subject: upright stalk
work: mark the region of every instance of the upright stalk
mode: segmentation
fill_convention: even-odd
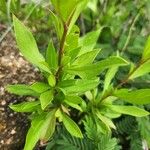
[[[68,27],[66,23],[65,22],[63,26],[64,28],[64,29],[60,44],[60,48],[58,54],[58,67],[59,67],[57,72],[56,75],[56,82],[58,82],[62,68],[62,60],[64,52],[66,37],[67,37]]]
[[[64,30],[60,44],[60,47],[58,57],[58,65],[61,66],[61,63],[64,51],[66,38],[68,29],[67,25],[64,23]]]
[[[64,29],[62,37],[60,43],[60,48],[58,54],[58,67],[59,67],[57,72],[56,73],[56,84],[58,82],[62,69],[63,65],[62,67],[62,60],[64,52],[66,38],[68,33],[68,29],[71,22],[73,16],[75,12],[75,10],[73,10],[69,18],[65,23],[63,20],[64,19],[61,19],[63,23],[63,27]]]

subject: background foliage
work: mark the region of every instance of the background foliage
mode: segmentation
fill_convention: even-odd
[[[83,36],[90,31],[97,29],[102,28],[96,47],[102,49],[98,56],[97,55],[97,60],[101,60],[109,56],[114,55],[119,52],[125,59],[136,63],[140,60],[143,52],[144,46],[150,32],[150,4],[149,0],[133,0],[135,1],[127,0],[112,0],[114,1],[106,0],[91,0],[88,4],[87,8],[82,12],[77,22],[78,25],[81,30],[81,35]],[[150,120],[149,116],[140,118],[136,118],[129,116],[122,115],[122,116],[116,119],[113,119],[115,125],[116,125],[117,130],[112,130],[112,134],[107,134],[103,135],[100,131],[99,133],[97,129],[93,123],[92,118],[88,117],[84,120],[85,130],[81,125],[84,135],[84,139],[79,139],[72,136],[60,125],[58,126],[53,138],[49,140],[46,150],[55,149],[62,149],[66,150],[73,149],[77,150],[78,149],[90,149],[105,150],[117,150],[122,149],[141,150],[145,148],[150,147]],[[19,0],[11,0],[4,4],[3,0],[0,3],[0,8],[2,8],[0,12],[0,21],[6,24],[7,28],[6,33],[10,31],[12,26],[11,13],[15,14],[19,18],[33,31],[34,35],[42,53],[44,54],[46,48],[50,38],[52,37],[55,45],[57,42],[56,34],[54,30],[51,16],[49,15],[50,11],[49,1],[44,1],[32,2],[27,1],[23,2]],[[126,88],[137,89],[146,88],[150,88],[150,76],[147,72],[147,74],[138,78],[134,79],[134,83],[132,80],[122,87]],[[128,67],[124,68],[126,69],[121,69],[113,79],[114,85],[117,85],[120,80],[124,77],[125,73],[129,71]],[[99,90],[103,89],[105,74],[107,72],[103,72],[101,76],[101,83],[99,86]],[[72,110],[72,114],[77,114],[72,117],[76,121],[80,121],[80,114],[77,113],[76,110]],[[120,105],[124,105],[128,106],[129,104],[123,101],[116,101],[115,103]],[[148,104],[140,107],[147,109],[145,110],[150,111],[150,105]],[[5,33],[0,36],[0,42],[2,41]],[[76,120],[77,116],[79,118]]]

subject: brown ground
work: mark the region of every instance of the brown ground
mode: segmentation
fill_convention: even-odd
[[[12,103],[17,103],[23,101],[24,101],[25,97],[20,97],[10,94],[8,94],[5,90],[5,86],[9,84],[22,83],[26,83],[28,84],[33,82],[38,79],[39,79],[39,75],[36,69],[35,69],[26,61],[23,58],[18,52],[16,48],[16,44],[11,34],[8,34],[4,40],[0,44],[0,150],[22,150],[23,144],[24,146],[25,135],[27,130],[28,124],[27,118],[25,114],[17,113],[14,112],[7,106]],[[1,24],[0,33],[2,33],[3,26]]]

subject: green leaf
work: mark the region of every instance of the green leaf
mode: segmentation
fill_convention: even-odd
[[[13,22],[15,33],[17,44],[18,46],[20,51],[27,60],[33,64],[39,67],[40,67],[39,63],[45,61],[44,57],[41,55],[39,51],[35,40],[32,34],[18,19],[14,16],[13,17]]]
[[[72,135],[76,137],[83,138],[82,132],[81,131],[77,124],[69,117],[65,114],[63,113],[62,115],[63,119],[63,123],[68,132]]]
[[[93,80],[88,80],[76,79],[73,85],[66,87],[68,86],[64,87],[61,87],[67,92],[65,93],[72,94],[77,93],[81,93],[81,94],[92,89],[93,89],[98,86],[99,82],[97,79]]]
[[[49,65],[51,69],[55,69],[56,71],[58,64],[57,54],[56,51],[52,42],[50,42],[46,51],[46,61]]]
[[[93,31],[88,33],[84,36],[81,38],[80,38],[79,42],[79,46],[81,46],[82,47],[80,52],[79,55],[81,55],[90,51],[92,51],[96,44],[100,34],[101,30],[100,28],[99,30]]]
[[[118,70],[118,67],[114,66],[116,67],[111,67],[107,72],[105,76],[104,87],[104,91],[108,90],[109,86],[110,86],[111,82],[115,75]]]
[[[72,65],[77,66],[82,66],[91,64],[94,60],[100,51],[100,49],[95,49],[97,50],[93,50],[89,52],[85,53],[81,55],[74,61]]]
[[[65,52],[66,54],[70,52],[78,47],[78,43],[80,31],[78,26],[74,25],[71,30],[69,34],[67,35],[65,45]]]
[[[83,99],[81,97],[74,95],[68,96],[68,94],[65,98],[65,101],[67,101],[71,102],[75,104],[82,104]]]
[[[32,112],[36,110],[37,110],[38,106],[40,103],[39,101],[32,101],[30,102],[25,102],[18,104],[9,105],[9,107],[13,110],[17,112]]]
[[[42,128],[41,128],[44,122],[44,116],[40,116],[38,117],[33,120],[32,119],[31,126],[28,131],[26,138],[26,140],[24,150],[33,150],[34,147],[40,138],[41,132],[42,132]]]
[[[51,90],[47,91],[41,94],[40,97],[41,107],[43,110],[50,104],[54,97],[53,92],[54,91]]]
[[[150,72],[150,59],[148,60],[142,64],[130,75],[129,79],[133,79],[144,75]]]
[[[79,0],[73,0],[69,1],[71,0],[66,0],[65,2],[61,0],[51,0],[52,3],[57,13],[59,14],[60,18],[62,18],[63,21],[66,22],[68,21],[72,14],[75,10],[77,6],[77,2],[78,4]]]
[[[30,87],[32,90],[38,93],[42,93],[50,89],[50,86],[48,84],[41,82],[37,82],[33,83]]]
[[[98,9],[97,4],[98,6],[98,0],[93,0],[95,1],[89,1],[88,5],[88,9],[89,7],[96,15],[98,13]]]
[[[0,0],[0,9],[1,7],[0,11],[4,12],[5,14],[7,11],[7,9],[6,0]]]
[[[40,139],[43,139],[44,141],[48,141],[53,134],[55,130],[56,121],[56,117],[55,116],[56,110],[52,110],[52,111],[47,114],[49,115],[47,115],[43,125],[42,126],[43,129],[40,136]]]
[[[55,28],[55,30],[57,34],[58,39],[60,40],[62,36],[63,32],[63,26],[61,21],[60,18],[59,18],[50,10],[49,9],[50,15],[50,19],[52,22]]]
[[[81,49],[81,47],[77,47],[79,48],[76,48],[70,51],[68,55],[70,56],[71,60],[71,62],[73,62],[75,58],[76,58],[79,53]]]
[[[70,106],[80,111],[83,111],[81,107],[80,108],[79,104],[82,105],[83,101],[84,100],[80,97],[75,95],[71,96],[66,96],[64,102]]]
[[[143,60],[148,60],[146,59],[150,58],[150,36],[149,36],[146,43],[143,54],[142,59]]]
[[[135,106],[126,106],[112,105],[107,106],[112,110],[119,113],[133,116],[140,117],[146,116],[150,114],[149,112],[145,110]]]
[[[69,79],[71,80],[63,80],[58,83],[58,87],[65,88],[69,86],[71,86],[75,85],[75,84],[77,80],[73,79]]]
[[[86,6],[89,1],[90,0],[79,0],[73,15],[71,20],[70,23],[68,33],[69,33],[75,23],[83,9],[85,9]]]
[[[18,95],[22,95],[21,96],[23,95],[36,96],[38,95],[38,94],[30,88],[30,86],[22,84],[18,84],[14,85],[8,85],[6,88],[7,91],[14,94]]]
[[[55,76],[51,74],[48,78],[48,82],[51,87],[54,87],[56,85],[56,81]]]
[[[126,101],[133,104],[140,104],[138,105],[145,104],[149,104],[150,102],[150,89],[142,89],[130,91],[127,89],[119,89],[121,90],[116,90],[113,95],[117,97],[122,100]]]
[[[116,129],[115,125],[114,124],[111,120],[111,119],[108,118],[102,115],[101,114],[97,109],[96,113],[97,117],[104,123],[109,130],[110,130],[110,128]]]
[[[70,63],[71,59],[69,56],[64,56],[62,59],[62,66],[64,66],[64,67],[68,65]]]
[[[47,62],[43,61],[38,63],[40,64],[37,66],[42,70],[40,71],[44,71],[50,74],[52,74],[49,66]]]
[[[54,131],[55,127],[55,114],[56,110],[53,110],[47,114],[45,113],[40,115],[32,120],[30,129],[28,131],[25,144],[24,150],[32,150],[38,141],[39,139],[46,140],[51,137]]]
[[[107,117],[112,119],[119,118],[121,115],[121,113],[118,113],[113,111],[108,108],[109,109],[101,110],[102,115],[103,114]]]
[[[104,70],[111,67],[115,67],[124,66],[128,64],[128,62],[122,58],[120,57],[113,56],[111,57],[110,57],[104,60],[97,62],[93,64],[80,67],[71,67],[67,69],[67,72],[70,74],[77,75],[81,77],[82,78],[88,78],[86,79],[90,78],[89,79],[94,77],[98,75]]]
[[[69,105],[69,106],[78,110],[81,112],[83,112],[82,108],[80,108],[82,107],[77,104],[67,101],[64,102]]]

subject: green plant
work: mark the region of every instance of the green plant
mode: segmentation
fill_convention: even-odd
[[[91,133],[87,124],[95,124],[94,130],[100,133],[104,136],[100,142],[96,144],[96,149],[117,149],[116,147],[117,143],[115,139],[111,139],[111,128],[116,130],[116,127],[112,120],[113,118],[117,118],[124,114],[137,117],[141,117],[149,115],[149,112],[137,106],[150,103],[150,89],[140,89],[124,88],[124,85],[129,81],[144,75],[150,71],[149,67],[150,63],[150,38],[149,38],[144,50],[143,55],[139,63],[135,64],[120,57],[118,53],[105,59],[101,60],[95,59],[100,52],[100,49],[94,49],[100,34],[101,29],[93,31],[80,38],[79,36],[80,32],[79,28],[75,24],[75,23],[80,13],[87,4],[88,0],[67,0],[66,2],[55,0],[50,0],[54,8],[55,12],[49,11],[57,34],[57,41],[52,41],[51,39],[44,57],[39,51],[36,42],[31,32],[13,15],[13,20],[16,39],[20,51],[27,60],[34,65],[39,68],[44,78],[42,82],[36,82],[31,85],[25,85],[21,84],[17,85],[11,85],[7,86],[7,90],[11,93],[19,95],[33,96],[34,97],[32,101],[11,105],[10,108],[18,112],[30,112],[31,125],[26,138],[25,150],[32,150],[38,141],[39,140],[46,142],[52,137],[55,130],[56,122],[62,122],[67,131],[72,135],[78,138],[83,138],[83,135],[79,127],[84,124],[88,139],[99,141],[99,135]],[[116,74],[120,68],[127,70],[129,70],[127,74],[121,81],[115,80],[112,82]],[[121,101],[125,101],[128,105],[118,103]],[[103,88],[97,88],[101,83]],[[91,118],[89,123],[86,117]],[[104,81],[100,78],[105,76]],[[75,110],[75,108],[78,111],[74,115]],[[94,140],[93,135],[97,137]],[[76,118],[76,122],[72,121]],[[111,142],[111,146],[107,144]]]
[[[95,125],[91,119],[90,118],[86,118],[87,122],[84,123],[86,132],[86,134],[84,134],[84,138],[82,139],[77,138],[70,135],[64,128],[60,127],[58,127],[56,132],[54,136],[50,141],[47,146],[46,150],[58,149],[69,150],[73,149],[74,150],[92,150],[90,149],[99,150],[120,150],[120,146],[118,144],[118,140],[115,138],[111,138],[111,134],[110,133],[105,135],[101,133],[102,132],[96,130]]]

